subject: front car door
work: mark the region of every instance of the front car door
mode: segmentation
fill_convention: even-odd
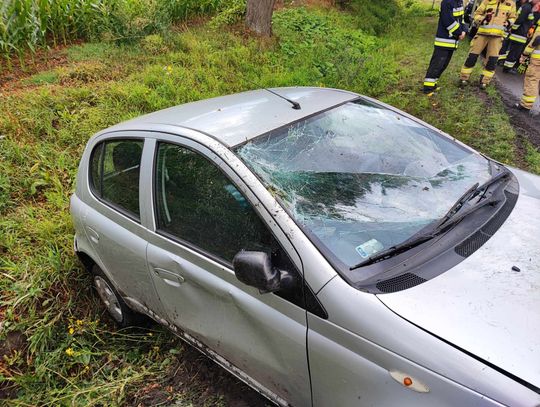
[[[163,136],[156,143],[153,196],[155,217],[155,232],[150,233],[147,255],[149,268],[168,321],[188,335],[189,339],[199,342],[224,358],[217,361],[237,374],[241,371],[250,376],[242,378],[279,402],[302,406],[311,405],[310,384],[306,350],[306,312],[302,305],[304,297],[300,259],[281,230],[276,227],[271,230],[261,218],[272,218],[238,176],[211,151],[193,141],[175,136]],[[237,280],[231,265],[232,257],[241,250],[265,251],[272,255],[274,264],[296,275],[299,283],[296,289],[289,293],[263,294]]]

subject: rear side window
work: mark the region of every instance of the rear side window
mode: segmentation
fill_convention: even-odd
[[[93,193],[107,203],[125,213],[137,219],[140,217],[139,198],[139,183],[140,165],[144,141],[140,140],[123,140],[106,141],[100,144],[93,151],[90,164],[90,185]]]
[[[92,153],[91,159],[90,170],[90,182],[91,188],[95,193],[99,193],[100,197],[101,191],[101,175],[100,177],[102,160],[103,142],[97,146]]]

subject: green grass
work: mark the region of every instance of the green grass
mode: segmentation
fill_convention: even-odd
[[[374,15],[374,6],[390,2],[355,2],[349,12],[286,7],[274,15],[275,40],[267,41],[247,37],[240,26],[225,28],[213,21],[164,35],[154,33],[135,43],[94,42],[68,47],[68,63],[51,70],[38,73],[13,85],[13,89],[4,91],[0,100],[0,202],[0,317],[3,322],[0,340],[10,332],[23,332],[27,346],[11,351],[0,363],[0,390],[7,386],[14,388],[10,405],[122,405],[136,400],[141,391],[154,384],[161,386],[165,377],[172,374],[185,353],[178,341],[166,331],[116,331],[89,289],[90,282],[72,253],[72,227],[68,207],[79,160],[87,140],[93,133],[117,122],[159,109],[191,101],[266,86],[312,85],[344,88],[379,98],[421,118],[496,159],[540,173],[540,153],[529,144],[525,159],[518,162],[515,144],[516,137],[497,93],[493,90],[482,96],[474,89],[457,90],[455,82],[467,49],[462,46],[442,80],[443,90],[437,97],[427,98],[419,92],[432,49],[435,20],[392,8]],[[170,396],[187,406],[195,399],[202,386],[193,386]],[[223,403],[217,395],[207,401],[212,405]],[[400,19],[392,21],[386,20],[399,12]],[[410,4],[409,9],[418,11],[418,5]]]
[[[58,73],[54,71],[43,71],[45,72],[40,72],[22,81],[27,84],[37,85],[58,83],[59,77]]]
[[[526,143],[525,148],[526,146],[526,151],[525,160],[527,164],[530,171],[540,175],[540,153],[539,149],[534,147],[531,143]]]

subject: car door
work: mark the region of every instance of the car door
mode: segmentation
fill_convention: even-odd
[[[83,209],[82,217],[87,238],[104,271],[125,298],[134,300],[155,310],[159,303],[156,297],[152,280],[149,275],[146,263],[147,229],[141,224],[141,213],[140,196],[145,194],[140,189],[140,180],[141,166],[145,142],[144,138],[129,133],[124,135],[107,136],[99,138],[90,149],[90,157],[88,167],[83,169],[88,181],[88,188],[85,192],[87,205]]]
[[[218,362],[237,373],[244,372],[243,379],[283,404],[291,403],[300,406],[311,405],[310,384],[306,348],[306,311],[302,305],[304,292],[301,276],[300,260],[280,230],[271,230],[261,219],[261,206],[253,195],[245,196],[249,191],[235,173],[212,152],[190,140],[164,136],[156,145],[154,176],[154,189],[155,233],[150,234],[147,255],[150,272],[153,277],[157,292],[169,321],[196,341],[220,355]],[[301,284],[292,293],[260,294],[256,289],[246,286],[236,279],[231,263],[235,253],[244,250],[268,251],[278,266],[296,274]]]

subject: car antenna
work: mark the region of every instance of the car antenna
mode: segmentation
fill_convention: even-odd
[[[265,90],[283,99],[292,104],[292,108],[296,110],[300,110],[301,109],[301,105],[297,102],[287,98],[267,88],[262,88]]]

